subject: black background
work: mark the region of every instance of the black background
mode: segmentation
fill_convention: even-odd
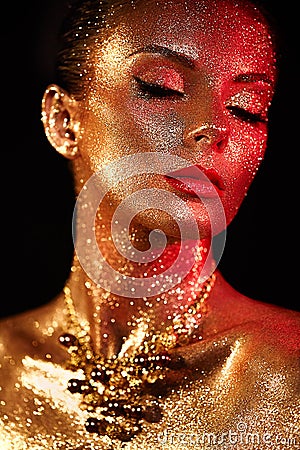
[[[1,299],[0,314],[6,316],[44,304],[60,291],[68,274],[73,251],[71,225],[74,202],[71,178],[66,160],[55,152],[45,138],[41,122],[40,106],[44,89],[54,78],[53,65],[56,48],[55,36],[67,4],[61,0],[28,1],[16,4],[12,2],[6,4],[6,12],[2,11],[1,26],[1,139],[2,157],[1,166],[2,206],[1,210],[2,236],[2,276],[3,294]],[[296,4],[290,0],[283,3],[267,0],[267,4],[276,22],[283,46],[282,67],[277,91],[271,112],[269,144],[265,159],[236,218],[227,231],[226,245],[219,267],[226,279],[239,291],[256,299],[300,311],[298,287],[298,244],[299,166],[298,162],[299,142],[299,72],[298,68],[299,46]]]

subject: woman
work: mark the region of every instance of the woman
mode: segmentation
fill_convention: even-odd
[[[47,137],[56,150],[70,160],[77,199],[74,214],[74,259],[64,291],[46,305],[1,322],[1,369],[2,447],[10,449],[43,448],[93,449],[142,448],[263,448],[282,449],[299,445],[299,396],[298,391],[300,318],[298,313],[252,300],[233,289],[222,276],[217,267],[225,239],[212,251],[212,245],[234,218],[261,162],[266,148],[268,111],[273,97],[277,78],[276,51],[273,36],[264,15],[253,4],[242,1],[136,1],[130,2],[82,2],[70,11],[59,56],[57,84],[48,85],[42,101],[42,117]]]

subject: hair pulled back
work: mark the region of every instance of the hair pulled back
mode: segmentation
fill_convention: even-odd
[[[150,2],[156,3],[155,0],[76,0],[68,6],[67,13],[63,21],[59,36],[58,49],[56,61],[56,82],[71,94],[78,100],[82,98],[86,83],[86,79],[89,73],[89,61],[92,61],[92,54],[94,46],[96,42],[100,43],[107,39],[117,25],[121,20],[123,15],[138,7]],[[272,17],[269,13],[264,4],[264,0],[239,0],[240,4],[252,5],[258,9],[268,24],[276,47],[278,47],[277,39],[278,35],[273,32],[275,28]]]

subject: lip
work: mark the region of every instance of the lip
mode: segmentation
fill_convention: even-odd
[[[165,180],[176,190],[196,198],[215,198],[220,196],[224,190],[224,184],[218,172],[214,169],[206,169],[199,165],[194,165],[172,172],[171,172],[164,176]]]

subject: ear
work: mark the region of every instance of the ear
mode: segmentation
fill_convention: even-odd
[[[78,142],[80,127],[80,123],[77,119],[78,113],[78,104],[75,99],[71,97],[68,93],[55,84],[51,84],[45,91],[42,101],[42,120],[47,138],[53,147],[62,155],[69,159],[74,159],[79,155]]]

